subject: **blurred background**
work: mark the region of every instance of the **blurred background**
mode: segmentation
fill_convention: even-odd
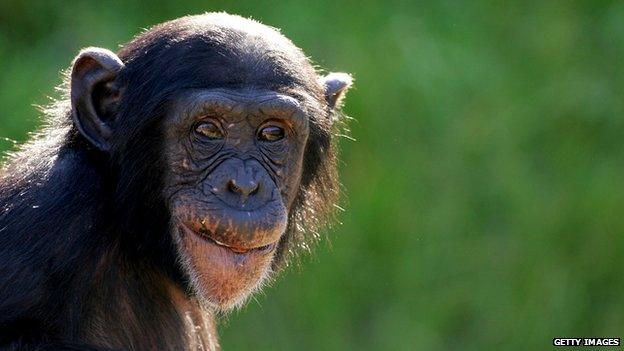
[[[340,225],[327,233],[328,238],[240,311],[220,321],[221,342],[225,350],[511,350],[550,349],[553,337],[624,337],[624,1],[467,2],[311,1],[152,1],[148,6],[128,1],[43,2],[2,0],[0,4],[0,135],[0,150],[10,150],[13,141],[22,142],[40,123],[34,104],[46,104],[60,82],[60,75],[80,48],[92,45],[115,49],[145,27],[184,15],[223,10],[254,18],[279,28],[324,69],[354,73],[356,86],[347,96],[345,112],[356,119],[350,123],[352,140],[342,139],[341,177],[346,191]]]

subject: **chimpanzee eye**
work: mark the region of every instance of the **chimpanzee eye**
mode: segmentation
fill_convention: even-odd
[[[202,122],[195,127],[195,131],[202,136],[211,139],[223,139],[224,135],[219,126],[212,122]]]
[[[267,141],[269,142],[278,141],[284,138],[285,134],[285,132],[283,128],[276,126],[268,126],[261,129],[258,134],[258,139],[262,141]]]

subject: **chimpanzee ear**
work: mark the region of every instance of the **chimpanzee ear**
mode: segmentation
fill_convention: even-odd
[[[327,102],[329,106],[333,109],[340,106],[347,90],[352,86],[353,79],[350,75],[346,73],[332,72],[325,76],[320,78],[321,83],[325,86],[325,97]]]
[[[73,62],[71,74],[70,92],[72,108],[72,117],[74,123],[83,136],[99,149],[105,151],[109,150],[109,140],[112,134],[111,124],[114,118],[120,97],[120,88],[114,83],[118,73],[124,66],[123,62],[111,51],[100,48],[91,47],[81,50]]]

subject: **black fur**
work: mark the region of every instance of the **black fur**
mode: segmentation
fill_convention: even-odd
[[[312,116],[310,137],[305,153],[304,174],[295,207],[291,212],[288,232],[283,236],[275,266],[281,265],[289,254],[315,237],[319,227],[332,213],[337,194],[330,107],[324,101],[324,91],[316,73],[303,53],[276,31],[251,21],[228,15],[207,15],[182,18],[154,27],[124,46],[118,53],[125,66],[117,79],[126,89],[112,122],[116,131],[109,154],[92,147],[72,123],[69,99],[65,98],[45,110],[45,125],[30,141],[8,156],[0,174],[0,350],[100,350],[84,343],[102,328],[109,328],[120,344],[142,341],[135,349],[171,350],[184,348],[183,322],[170,302],[163,281],[185,288],[185,278],[178,265],[173,242],[168,234],[169,212],[162,198],[162,117],[179,90],[191,88],[224,87],[242,89],[253,86],[304,95]],[[237,29],[242,26],[260,35],[263,40],[251,41]],[[117,314],[124,314],[123,322]]]

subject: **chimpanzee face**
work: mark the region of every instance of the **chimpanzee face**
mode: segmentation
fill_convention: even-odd
[[[290,96],[272,91],[211,89],[213,90],[193,90],[183,93],[165,120],[167,155],[166,197],[172,213],[172,228],[183,263],[197,292],[210,304],[220,307],[228,307],[240,301],[257,287],[270,272],[271,263],[281,237],[286,229],[289,210],[299,189],[304,151],[309,132],[308,119],[298,100]]]
[[[189,283],[196,296],[214,308],[225,309],[239,304],[270,275],[272,266],[308,229],[313,230],[331,212],[338,186],[335,174],[335,154],[332,147],[332,120],[352,79],[346,73],[333,73],[320,77],[306,56],[276,30],[243,18],[221,14],[208,14],[180,19],[151,29],[128,44],[117,54],[101,48],[86,48],[74,60],[71,75],[72,115],[79,143],[87,142],[110,163],[111,180],[121,182],[110,186],[117,192],[120,222],[132,224],[132,228],[120,228],[130,233],[127,245],[151,248],[150,255],[166,254],[169,259],[160,266],[182,284]],[[159,217],[148,225],[151,213]],[[171,253],[172,240],[178,252]],[[171,228],[160,228],[165,221]]]

